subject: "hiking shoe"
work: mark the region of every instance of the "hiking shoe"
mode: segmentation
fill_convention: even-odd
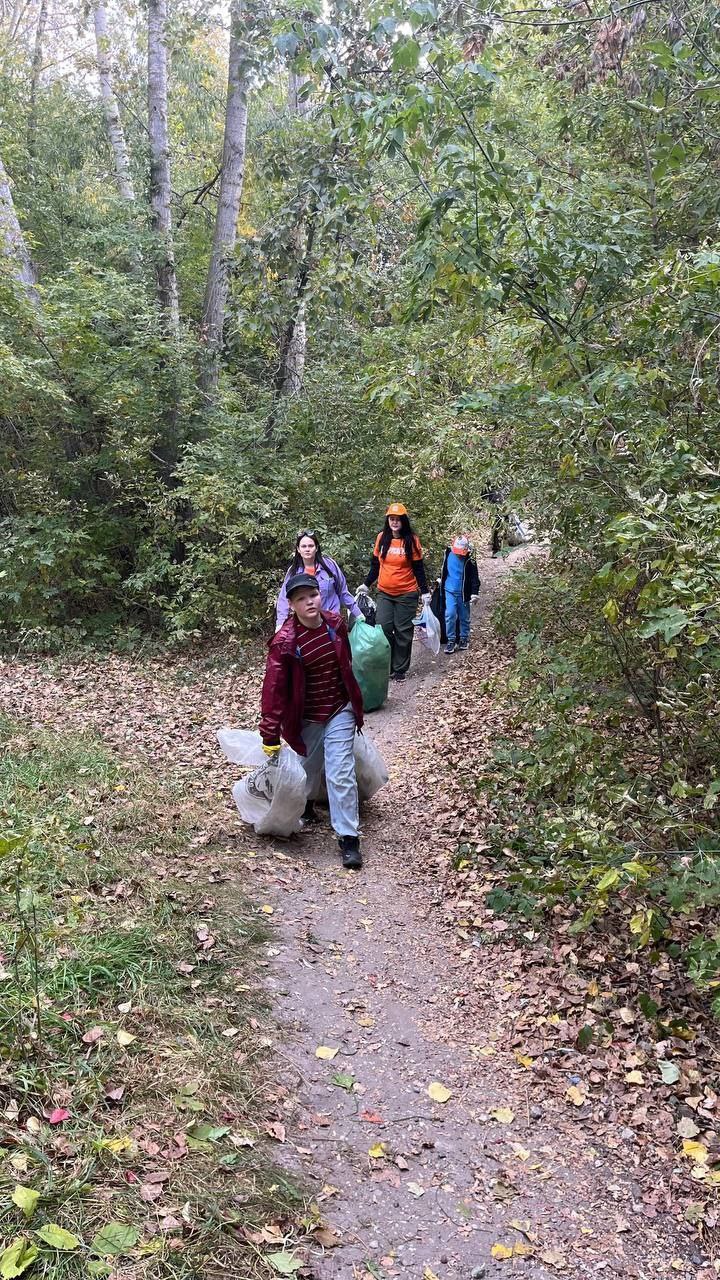
[[[343,868],[351,870],[358,870],[362,868],[362,859],[359,838],[355,836],[343,836],[338,839],[342,860]]]
[[[469,647],[469,639],[461,640],[457,646],[459,650],[467,650]]]
[[[308,800],[302,815],[303,824],[310,825],[318,823],[320,819],[315,809],[313,800]]]
[[[446,645],[444,650],[445,654],[451,654],[455,652],[457,647],[454,642],[450,642],[446,644]]]
[[[404,681],[406,677],[406,673],[403,671],[398,671],[394,672],[391,672],[390,679],[398,681]]]

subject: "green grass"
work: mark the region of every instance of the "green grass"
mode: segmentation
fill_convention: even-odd
[[[178,800],[170,785],[143,776],[90,739],[62,740],[0,720],[0,1108],[7,1118],[0,1144],[0,1239],[5,1244],[25,1238],[40,1251],[23,1275],[68,1280],[111,1272],[91,1243],[107,1222],[121,1222],[133,1229],[122,1263],[149,1280],[188,1280],[199,1277],[269,1275],[261,1251],[248,1246],[241,1229],[270,1220],[286,1222],[290,1233],[305,1209],[305,1199],[287,1175],[275,1169],[262,1147],[259,1102],[269,1049],[261,1042],[268,1022],[267,1003],[255,984],[254,957],[268,930],[251,907],[225,891],[215,894],[211,928],[217,942],[208,956],[196,952],[195,927],[208,914],[202,903],[214,886],[174,878],[174,855],[184,851],[206,816],[196,800],[178,817]],[[48,1224],[59,1224],[81,1242],[72,1251],[58,1254],[33,1233]],[[30,1221],[11,1199],[17,1184],[38,1192],[39,1200]],[[167,1170],[159,1200],[144,1200],[139,1190]],[[228,850],[212,850],[213,864],[233,858]]]

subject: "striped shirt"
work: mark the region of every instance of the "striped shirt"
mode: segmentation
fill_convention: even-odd
[[[324,724],[348,702],[348,695],[343,682],[336,653],[326,623],[313,630],[297,622],[297,642],[305,669],[306,686],[303,719]]]

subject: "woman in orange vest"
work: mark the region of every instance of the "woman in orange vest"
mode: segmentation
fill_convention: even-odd
[[[358,594],[364,594],[377,581],[377,622],[382,628],[391,646],[391,679],[404,680],[410,664],[414,621],[420,594],[424,603],[430,601],[421,544],[411,525],[406,507],[400,503],[393,503],[388,508],[383,529],[376,538],[370,569],[364,584],[358,589]]]

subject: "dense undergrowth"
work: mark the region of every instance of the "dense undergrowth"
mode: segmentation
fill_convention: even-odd
[[[504,714],[505,727],[484,770],[479,788],[498,883],[487,901],[497,911],[531,918],[560,904],[572,917],[571,932],[582,933],[610,919],[638,949],[662,947],[681,962],[720,1015],[720,1000],[713,995],[720,982],[720,782],[716,744],[711,725],[689,745],[684,703],[669,689],[661,693],[661,717],[641,705],[632,678],[624,680],[617,666],[611,638],[592,629],[597,616],[571,567],[559,570],[546,563],[517,571],[495,614],[497,630],[514,641],[515,657],[487,685]],[[572,626],[568,620],[568,600],[575,600]]]

